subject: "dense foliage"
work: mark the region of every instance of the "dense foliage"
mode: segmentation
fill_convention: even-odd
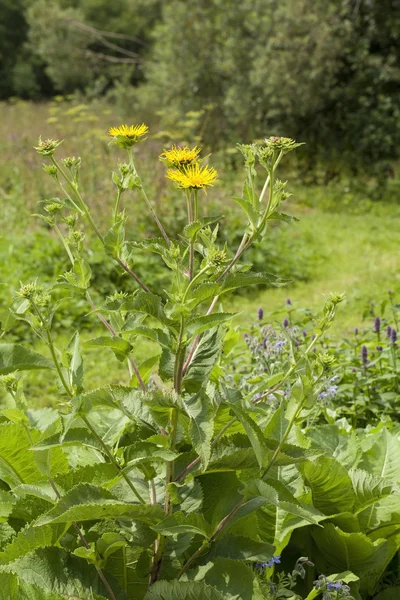
[[[13,95],[32,97],[83,90],[90,96],[107,93],[115,100],[122,101],[127,111],[139,106],[150,114],[159,109],[160,97],[166,102],[160,118],[166,132],[184,132],[183,122],[195,120],[196,134],[213,147],[238,139],[251,140],[262,136],[264,131],[281,131],[307,141],[307,156],[317,156],[333,161],[328,176],[334,175],[337,162],[355,169],[359,162],[376,164],[397,157],[399,144],[399,47],[400,5],[398,0],[292,0],[233,3],[229,0],[215,0],[200,4],[192,0],[152,1],[56,0],[2,2],[3,17],[1,98]],[[134,94],[130,85],[140,88]]]

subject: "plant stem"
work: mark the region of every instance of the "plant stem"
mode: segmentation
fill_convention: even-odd
[[[136,281],[145,292],[150,293],[150,290],[135,273],[131,270],[127,264],[123,262],[120,258],[115,259],[117,262],[125,271],[127,273]]]
[[[88,291],[87,290],[86,295],[87,299],[91,307],[94,311],[96,315],[109,331],[113,337],[117,337],[117,334],[111,325],[101,314],[97,311],[93,301]],[[146,386],[141,376],[138,368],[135,361],[132,357],[128,357],[129,364],[130,364],[138,380],[139,384],[144,392],[148,391],[147,390]]]
[[[145,504],[145,501],[136,489],[128,476],[118,463],[110,450],[103,440],[98,434],[88,419],[85,415],[79,415],[85,424],[102,447],[113,465],[124,479],[140,503]]]
[[[208,264],[207,266],[202,269],[192,278],[191,278],[185,291],[184,295],[182,299],[182,303],[185,303],[189,292],[190,290],[199,278],[208,270],[209,266]]]
[[[75,261],[68,244],[65,239],[61,232],[56,223],[55,222],[53,226],[63,246],[66,251],[69,258],[73,267]]]
[[[117,218],[118,211],[121,194],[122,193],[120,188],[118,186],[117,193],[116,202],[115,204],[113,216],[114,223],[116,222]]]
[[[153,207],[151,202],[146,193],[141,182],[139,188],[142,195],[150,211],[155,222],[168,246],[169,247],[171,243]],[[138,178],[138,174],[134,162],[133,157],[133,153],[131,148],[128,149],[129,162],[135,174]]]
[[[83,199],[77,187],[76,186],[52,155],[51,159],[53,163],[64,178],[79,201],[80,207],[79,207],[74,203],[80,213],[84,214],[93,230],[103,246],[105,245],[104,238],[95,223],[86,204]],[[115,259],[120,265],[146,292],[150,291],[137,275],[119,258]]]
[[[49,349],[56,369],[61,382],[66,392],[71,399],[74,395],[67,383],[58,360],[54,344],[49,327],[46,323],[37,306],[31,298],[31,303],[37,316],[42,324],[44,329],[47,340],[47,345]]]

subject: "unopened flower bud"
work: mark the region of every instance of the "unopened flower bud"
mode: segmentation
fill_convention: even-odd
[[[62,142],[57,140],[49,139],[43,140],[39,136],[38,146],[34,148],[42,155],[45,156],[52,156],[54,153],[56,149]]]

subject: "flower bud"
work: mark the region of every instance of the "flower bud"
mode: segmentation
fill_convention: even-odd
[[[52,156],[54,153],[56,149],[62,142],[57,140],[49,139],[43,140],[39,136],[38,146],[33,148],[35,148],[42,156]]]
[[[264,313],[263,308],[260,307],[258,310],[258,319],[261,320],[263,319]]]
[[[48,165],[44,164],[43,167],[44,171],[49,175],[55,179],[57,180],[58,178],[58,170],[56,166],[54,165]]]

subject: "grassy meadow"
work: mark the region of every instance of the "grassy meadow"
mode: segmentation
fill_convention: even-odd
[[[334,186],[299,185],[296,181],[297,173],[294,167],[287,175],[292,195],[285,210],[301,220],[290,226],[280,223],[271,230],[271,238],[267,245],[254,250],[258,269],[271,270],[294,281],[283,288],[261,290],[249,296],[237,296],[229,308],[240,312],[236,322],[245,327],[253,320],[260,305],[276,320],[281,321],[286,313],[285,300],[290,297],[295,306],[317,310],[322,306],[326,294],[332,291],[345,292],[347,299],[334,325],[333,335],[347,334],[355,327],[362,327],[362,316],[372,301],[378,307],[389,289],[395,291],[399,286],[400,256],[398,252],[397,224],[400,217],[399,182],[393,179],[383,193],[385,201],[370,199],[367,192],[354,191],[343,182]],[[82,156],[82,186],[101,230],[106,230],[113,201],[114,189],[109,173],[123,157],[120,150],[109,145],[108,128],[120,122],[120,117],[107,106],[79,104],[55,98],[51,103],[36,105],[20,101],[2,105],[0,125],[0,223],[0,299],[3,311],[11,301],[14,288],[32,279],[48,280],[69,266],[52,232],[32,213],[40,212],[39,199],[59,194],[57,186],[42,170],[40,158],[33,148],[39,136],[65,139],[59,156]],[[167,229],[183,221],[184,209],[176,193],[166,181],[164,167],[157,158],[164,145],[168,143],[168,138],[151,134],[146,143],[140,145],[137,162],[140,173]],[[220,182],[202,201],[208,214],[228,214],[225,238],[236,240],[240,225],[239,209],[228,197],[239,194],[243,172],[233,169],[228,161],[218,155],[210,160],[218,167]],[[125,199],[131,233],[154,235],[143,207],[132,192]],[[91,261],[97,266],[93,294],[108,292],[101,286],[114,267],[95,245]],[[28,387],[40,405],[50,403],[56,391],[48,386],[44,375],[28,375]],[[110,382],[127,381],[126,368],[104,350],[104,362],[110,374]],[[86,350],[86,368],[95,387],[104,375],[99,367],[99,355]],[[82,301],[80,318],[85,318],[85,334],[91,338],[99,326],[93,315],[86,317],[87,308]],[[57,322],[57,335],[63,340],[75,317],[63,315]],[[19,326],[17,339],[23,341],[29,327]],[[123,279],[115,277],[115,287],[127,285]],[[138,265],[144,275],[149,265]],[[29,381],[42,384],[29,387]],[[139,361],[142,348],[137,348]]]

